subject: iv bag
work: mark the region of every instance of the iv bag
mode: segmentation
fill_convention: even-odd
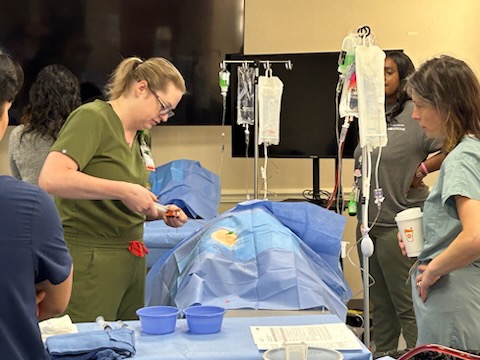
[[[237,125],[253,125],[255,117],[255,89],[254,85],[255,75],[255,68],[242,67],[238,67],[237,73],[238,77],[237,96]]]
[[[355,47],[357,46],[358,38],[357,33],[351,33],[345,37],[342,43],[342,48],[339,56],[338,65],[338,72],[342,74],[346,74],[350,67],[354,63],[355,53]]]
[[[358,117],[358,92],[356,78],[356,70],[355,63],[350,64],[346,73],[341,94],[339,105],[339,114],[341,118],[348,116]]]
[[[260,76],[258,80],[258,88],[259,124],[259,130],[258,145],[264,143],[267,145],[278,145],[280,140],[280,117],[281,101],[283,90],[283,83],[278,77],[274,76],[267,77],[265,76]]]
[[[386,146],[387,142],[387,135],[385,115],[384,69],[385,53],[376,45],[370,46],[358,45],[355,51],[357,88],[358,96],[358,109],[359,113],[358,118],[359,126],[360,146],[363,147],[369,145],[373,148]]]

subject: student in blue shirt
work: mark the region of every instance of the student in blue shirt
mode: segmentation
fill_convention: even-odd
[[[72,283],[72,261],[63,238],[62,226],[54,204],[49,195],[38,187],[9,176],[0,176],[0,287],[1,291],[0,302],[0,353],[2,359],[17,360],[27,360],[49,359],[42,342],[38,321],[55,316],[64,311],[69,301]],[[0,54],[0,141],[5,133],[9,119],[8,112],[18,91],[23,84],[23,72],[20,66],[7,55]]]

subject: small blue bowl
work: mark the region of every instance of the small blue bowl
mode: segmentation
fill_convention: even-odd
[[[202,334],[208,334],[220,332],[224,315],[226,310],[224,308],[215,306],[204,306],[200,305],[198,306],[193,306],[188,308],[183,311],[186,317],[189,330],[191,333]]]
[[[169,306],[153,306],[149,307],[145,307],[137,310],[136,313],[139,316],[141,325],[143,332],[150,334],[167,334],[173,332],[175,329],[178,313],[179,315],[179,309],[175,307]]]

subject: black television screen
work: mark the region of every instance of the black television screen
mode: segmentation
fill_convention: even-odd
[[[222,124],[222,109],[218,81],[219,63],[225,58],[225,54],[243,52],[244,0],[104,0],[98,1],[78,0],[74,1],[56,0],[33,1],[29,0],[2,0],[2,14],[0,24],[0,50],[11,55],[22,64],[26,75],[25,84],[11,111],[11,119],[14,124],[28,97],[28,90],[36,75],[43,66],[54,63],[66,65],[80,78],[83,101],[100,96],[108,77],[122,58],[135,55],[144,58],[159,56],[167,58],[174,63],[185,77],[188,93],[183,98],[175,112],[176,116],[169,120],[168,124],[195,125]]]
[[[275,61],[284,60],[291,60],[293,67],[290,71],[282,64],[273,64],[271,68],[274,76],[278,76],[284,83],[281,107],[280,124],[280,145],[271,145],[268,149],[268,156],[279,158],[336,158],[338,149],[336,135],[336,89],[339,76],[337,71],[339,52],[325,52],[320,53],[254,55],[228,55],[226,60],[271,60]],[[237,125],[237,68],[243,64],[229,64],[231,75],[229,113],[232,129],[232,157],[246,157],[245,135],[243,126]],[[350,126],[344,146],[343,157],[351,158],[357,143],[359,129],[355,120]],[[254,135],[253,126],[250,126],[250,134],[249,157],[253,156]],[[264,65],[259,64],[260,75],[264,75]],[[343,119],[337,124],[341,127]],[[259,154],[262,156],[262,146]]]

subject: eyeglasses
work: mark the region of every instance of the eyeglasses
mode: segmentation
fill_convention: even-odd
[[[167,118],[169,118],[175,115],[175,114],[172,109],[165,105],[165,104],[158,95],[156,95],[154,91],[149,87],[149,89],[156,98],[160,105],[160,108],[159,115],[163,116],[167,115]]]

